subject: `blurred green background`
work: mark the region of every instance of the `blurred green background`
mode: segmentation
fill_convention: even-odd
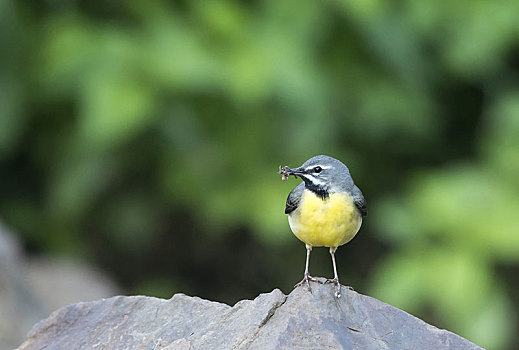
[[[433,324],[455,332],[484,347],[495,349],[519,348],[519,48],[519,1],[395,1],[367,0],[305,1],[287,0],[247,1],[98,1],[0,1],[0,219],[20,236],[27,251],[36,255],[73,257],[104,269],[129,294],[140,293],[165,297],[181,292],[231,304],[278,287],[286,293],[303,277],[305,246],[292,235],[283,212],[286,196],[298,181],[281,182],[278,165],[297,166],[313,155],[328,154],[344,161],[367,199],[369,213],[357,238],[337,251],[338,267],[342,283],[401,308]],[[314,249],[310,271],[317,276],[333,276],[327,249]]]

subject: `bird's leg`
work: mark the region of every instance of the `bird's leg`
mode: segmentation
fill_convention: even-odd
[[[329,278],[326,282],[327,283],[332,283],[335,285],[336,289],[335,295],[338,299],[341,295],[340,290],[340,286],[336,265],[335,256],[335,252],[337,248],[338,247],[330,247],[330,254],[331,254],[334,271],[334,278],[330,280]]]
[[[312,248],[310,245],[306,245],[307,252],[306,259],[305,271],[303,280],[294,286],[295,287],[301,286],[306,283],[307,283],[308,287],[310,287],[310,281],[320,283],[317,279],[314,278],[309,275],[309,265],[310,255]]]

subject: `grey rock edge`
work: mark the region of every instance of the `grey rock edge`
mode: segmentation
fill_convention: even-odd
[[[158,350],[187,349],[364,349],[481,349],[480,347],[453,333],[434,327],[403,311],[370,297],[361,295],[342,286],[342,296],[338,299],[334,297],[334,285],[311,283],[310,289],[306,286],[298,287],[287,296],[277,289],[269,293],[259,295],[256,299],[240,301],[232,307],[224,304],[178,294],[168,300],[142,296],[121,296],[90,302],[69,305],[54,312],[46,319],[36,324],[18,350],[91,349],[105,350],[114,349]]]

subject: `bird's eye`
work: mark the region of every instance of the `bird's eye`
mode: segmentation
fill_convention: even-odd
[[[319,166],[318,166],[314,168],[314,172],[316,173],[320,173],[322,170],[323,169]]]

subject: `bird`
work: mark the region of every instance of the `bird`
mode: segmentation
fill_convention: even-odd
[[[324,155],[318,155],[309,159],[299,167],[291,169],[287,166],[279,169],[284,181],[291,175],[302,180],[289,194],[286,201],[285,212],[288,216],[289,226],[296,237],[305,244],[307,249],[304,277],[295,287],[307,284],[310,288],[310,281],[321,283],[309,274],[309,268],[310,254],[313,247],[328,247],[331,256],[334,272],[334,278],[325,281],[336,286],[335,297],[340,297],[340,287],[335,258],[335,253],[338,247],[344,245],[354,238],[361,226],[363,217],[367,216],[367,204],[361,191],[354,183],[347,166],[337,159]]]

